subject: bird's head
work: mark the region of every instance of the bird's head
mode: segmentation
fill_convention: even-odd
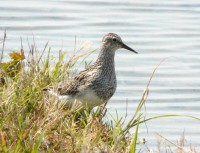
[[[116,50],[122,48],[129,50],[135,53],[137,53],[137,52],[125,44],[123,42],[121,38],[121,37],[116,34],[112,33],[109,33],[104,36],[102,41],[104,46],[106,46],[106,47],[111,49],[112,50]]]

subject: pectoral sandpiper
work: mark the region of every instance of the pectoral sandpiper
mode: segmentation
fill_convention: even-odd
[[[48,90],[49,94],[55,96],[59,101],[63,102],[67,105],[71,105],[76,102],[79,102],[83,107],[87,106],[90,108],[94,108],[92,107],[98,106],[106,102],[112,97],[115,92],[117,85],[115,70],[115,65],[114,61],[115,51],[121,48],[123,48],[131,51],[135,53],[138,53],[125,44],[124,44],[120,37],[116,34],[112,33],[107,33],[103,38],[101,47],[99,55],[95,63],[85,70],[80,72],[80,73],[73,77],[69,79],[67,84],[62,87],[58,92],[52,91],[54,90]]]

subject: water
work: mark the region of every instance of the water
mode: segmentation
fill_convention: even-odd
[[[127,108],[128,117],[127,122],[132,116],[150,76],[153,70],[156,66],[163,58],[168,58],[159,68],[150,85],[150,93],[146,105],[146,118],[157,115],[170,114],[178,114],[191,115],[200,117],[200,37],[200,1],[192,0],[191,1],[185,0],[180,1],[174,0],[161,1],[157,0],[134,1],[128,0],[121,1],[117,0],[113,1],[105,0],[86,0],[82,1],[78,0],[66,0],[48,1],[43,0],[25,1],[8,1],[0,2],[0,33],[2,38],[4,29],[7,30],[6,52],[20,49],[20,36],[23,40],[24,48],[28,49],[27,38],[31,43],[33,34],[38,48],[42,49],[49,40],[49,46],[54,50],[53,54],[57,56],[57,50],[61,49],[73,53],[75,42],[75,35],[77,42],[77,49],[81,42],[86,41],[92,43],[92,49],[98,48],[103,35],[109,32],[113,32],[119,34],[127,44],[140,53],[137,55],[125,50],[119,50],[116,54],[116,70],[118,81],[118,87],[116,93],[108,103],[109,112],[114,116],[116,109],[120,116],[125,116]],[[179,117],[165,118],[147,122],[148,132],[144,124],[140,128],[140,138],[145,137],[149,146],[156,146],[156,133],[160,133],[170,140],[176,142],[184,130],[187,140],[195,146],[200,146],[200,125],[199,121],[187,118]],[[98,51],[88,59],[89,60],[96,58]],[[126,107],[126,101],[128,101],[128,107]]]

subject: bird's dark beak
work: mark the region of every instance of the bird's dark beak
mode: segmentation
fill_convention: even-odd
[[[122,48],[129,50],[137,54],[139,53],[137,52],[122,42],[121,44]]]

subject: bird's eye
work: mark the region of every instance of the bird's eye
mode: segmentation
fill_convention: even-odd
[[[115,42],[118,40],[115,38],[111,39]]]

